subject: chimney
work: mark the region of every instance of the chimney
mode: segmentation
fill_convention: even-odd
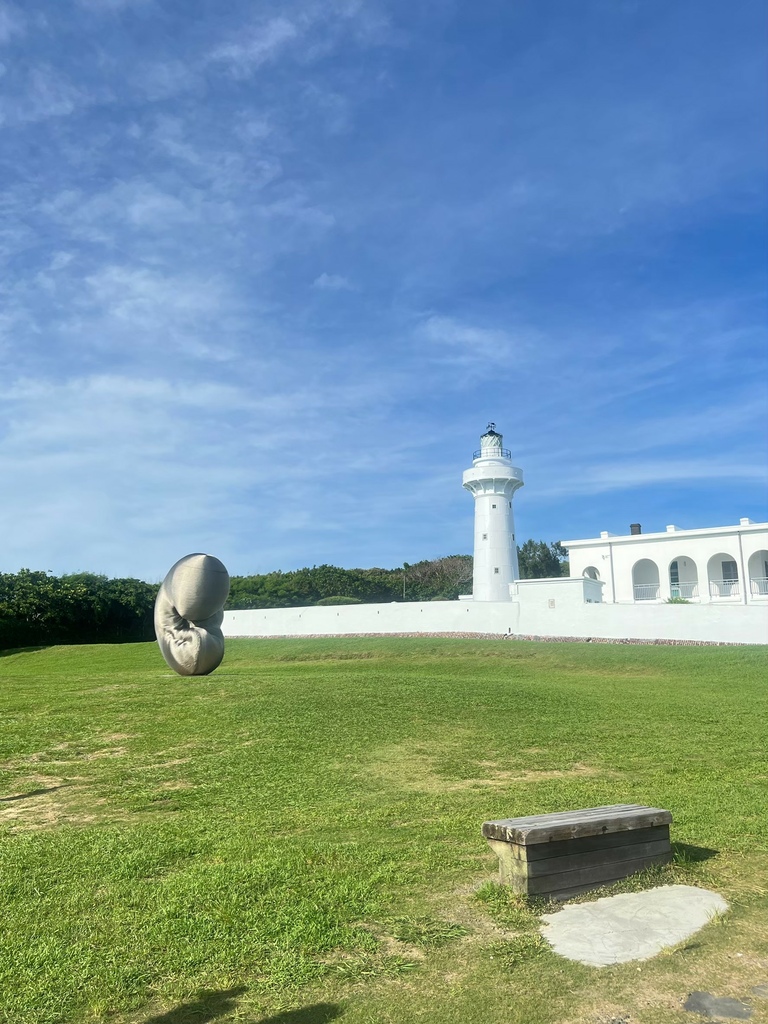
[[[630,534],[634,536],[636,535],[640,535],[642,531],[641,528],[641,524],[637,523],[632,523],[634,524],[630,524]]]

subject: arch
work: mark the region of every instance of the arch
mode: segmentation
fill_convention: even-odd
[[[632,570],[633,589],[635,601],[657,600],[659,598],[660,580],[658,567],[653,560],[645,558],[635,563]]]
[[[597,568],[593,566],[587,566],[583,571],[583,576],[591,579],[596,581],[600,581],[600,574]]]
[[[748,564],[748,572],[750,588],[750,592],[752,596],[768,597],[768,550],[762,549],[755,552],[750,556]]]
[[[671,598],[682,598],[686,600],[699,599],[697,564],[689,555],[680,555],[671,560],[668,567],[670,594]]]
[[[737,560],[733,554],[725,552],[718,552],[709,559],[707,570],[710,597],[714,600],[734,598],[738,598],[740,593],[740,585]]]

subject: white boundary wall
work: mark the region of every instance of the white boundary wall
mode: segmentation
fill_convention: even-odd
[[[370,633],[442,633],[463,632],[585,638],[699,641],[756,644],[768,644],[768,608],[759,606],[713,605],[630,605],[585,603],[571,587],[561,585],[580,581],[528,581],[529,585],[521,584],[518,599],[502,602],[447,601],[443,602],[378,604],[282,609],[226,611],[222,628],[226,637],[295,636]]]

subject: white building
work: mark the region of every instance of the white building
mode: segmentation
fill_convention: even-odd
[[[640,524],[632,524],[629,535],[617,536],[603,531],[599,538],[561,541],[569,553],[571,577],[586,577],[603,583],[603,602],[608,603],[664,602],[676,598],[695,603],[751,604],[768,602],[768,523],[755,523],[744,517],[738,525],[703,529],[684,530],[672,525],[667,526],[665,532],[642,534]]]

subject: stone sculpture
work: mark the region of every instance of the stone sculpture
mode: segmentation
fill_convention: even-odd
[[[221,628],[224,607],[229,591],[230,583],[228,571],[220,560],[208,554],[194,553],[183,557],[172,566],[161,585],[155,604],[154,621],[157,640],[162,654],[167,664],[182,676],[207,675],[220,666],[224,653],[224,638]]]

